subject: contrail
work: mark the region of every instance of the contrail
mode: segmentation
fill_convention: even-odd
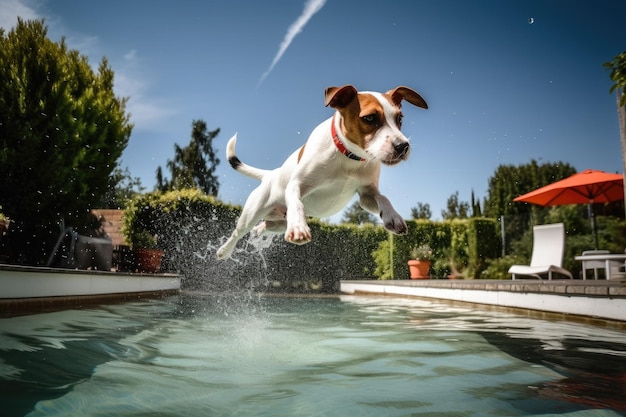
[[[292,42],[295,37],[302,31],[304,27],[312,17],[316,13],[324,6],[326,0],[308,0],[305,4],[302,14],[290,25],[284,38],[279,47],[279,49],[271,64],[265,73],[261,77],[258,84],[260,85],[273,69]]]

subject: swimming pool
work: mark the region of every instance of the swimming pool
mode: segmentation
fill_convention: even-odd
[[[0,400],[3,416],[461,416],[524,416],[528,415],[617,416],[626,412],[626,335],[620,330],[562,321],[548,321],[499,312],[465,308],[434,301],[368,297],[298,298],[215,297],[195,292],[159,299],[0,319]]]

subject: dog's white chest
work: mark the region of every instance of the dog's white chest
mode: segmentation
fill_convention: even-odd
[[[321,218],[331,216],[341,211],[357,192],[361,184],[356,179],[338,180],[333,178],[329,178],[327,183],[313,190],[302,198],[306,213],[309,216]]]

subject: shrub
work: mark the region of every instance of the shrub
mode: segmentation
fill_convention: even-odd
[[[444,278],[452,271],[451,262],[457,268],[474,272],[466,277],[479,276],[491,254],[491,245],[497,240],[495,221],[482,219],[473,226],[474,219],[437,222],[418,220],[408,222],[408,236],[394,236],[380,226],[370,225],[331,225],[315,220],[309,220],[313,238],[308,245],[291,245],[281,238],[241,239],[231,261],[216,261],[215,251],[231,233],[240,212],[240,208],[223,203],[195,189],[148,193],[135,198],[126,210],[123,219],[123,233],[129,242],[136,242],[139,235],[158,236],[158,247],[165,250],[164,269],[180,271],[185,275],[184,285],[206,289],[207,282],[227,288],[235,281],[242,283],[250,282],[251,277],[260,277],[257,285],[280,284],[281,291],[308,291],[313,287],[316,291],[337,292],[339,279],[409,279],[407,263],[414,246],[427,245],[432,249],[433,277]]]
[[[390,239],[388,239],[380,242],[377,247],[372,253],[372,256],[376,264],[376,267],[374,271],[374,275],[380,279],[385,280],[394,279],[393,273],[392,262],[392,245]]]
[[[505,257],[490,259],[486,261],[486,268],[481,272],[480,277],[482,279],[497,279],[501,280],[512,278],[508,271],[511,266],[515,264],[523,264],[526,262],[524,258],[517,255],[506,255]]]
[[[487,267],[487,261],[499,257],[501,250],[501,240],[498,235],[498,223],[492,219],[480,218],[472,218],[469,222],[467,236],[467,245],[468,275],[474,278],[481,278],[481,274]]]
[[[137,246],[141,237],[147,235],[158,236],[157,247],[165,250],[162,269],[184,273],[187,285],[202,281],[210,268],[221,274],[226,273],[218,269],[215,256],[207,256],[202,260],[200,254],[207,253],[207,246],[216,246],[225,235],[229,234],[239,212],[237,207],[222,203],[196,189],[184,189],[165,193],[157,192],[147,193],[134,198],[125,211],[122,220],[122,232],[131,246]]]
[[[431,255],[433,278],[444,278],[452,273],[459,274],[467,278],[479,278],[486,267],[487,260],[498,256],[500,246],[497,234],[497,223],[491,219],[473,218],[471,219],[457,219],[435,222],[421,219],[407,222],[409,231],[407,236],[392,236],[388,242],[381,242],[372,254],[376,264],[375,275],[381,279],[408,279],[409,275],[406,261],[413,258],[411,252],[413,248],[428,245],[432,251]],[[389,253],[393,253],[393,260],[390,259]],[[388,245],[393,245],[392,251]]]
[[[316,288],[316,291],[337,292],[339,279],[374,279],[375,261],[370,255],[379,242],[386,239],[387,233],[381,226],[331,225],[314,220],[309,221],[313,236],[312,242],[306,245],[294,245],[284,242],[282,238],[266,238],[265,243],[243,238],[238,244],[236,252],[230,261],[216,261],[215,251],[232,231],[240,211],[238,207],[225,204],[193,188],[163,193],[157,192],[142,195],[132,201],[124,215],[123,222],[123,233],[130,243],[135,235],[147,233],[158,236],[158,246],[166,251],[163,263],[166,269],[182,272],[185,276],[184,285],[207,289],[207,285],[222,285],[222,289],[232,286],[234,281],[242,283],[260,276],[259,282],[265,283],[269,280],[281,283],[281,290],[302,292],[309,288]],[[268,247],[262,250],[255,248],[256,243]]]

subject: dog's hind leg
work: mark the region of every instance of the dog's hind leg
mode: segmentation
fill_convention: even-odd
[[[253,228],[252,232],[257,236],[264,234],[280,234],[285,232],[287,225],[285,220],[266,220],[263,221]]]
[[[242,215],[237,222],[237,226],[228,239],[217,251],[217,259],[222,260],[227,258],[231,255],[234,250],[237,243],[243,236],[249,232],[252,228],[251,224],[252,224],[261,219],[255,219],[257,220],[251,221]]]
[[[260,186],[251,193],[247,201],[237,222],[236,228],[228,239],[217,251],[217,259],[221,260],[230,257],[238,241],[249,232],[253,229],[253,228],[267,213],[265,208],[267,193],[264,194]]]

